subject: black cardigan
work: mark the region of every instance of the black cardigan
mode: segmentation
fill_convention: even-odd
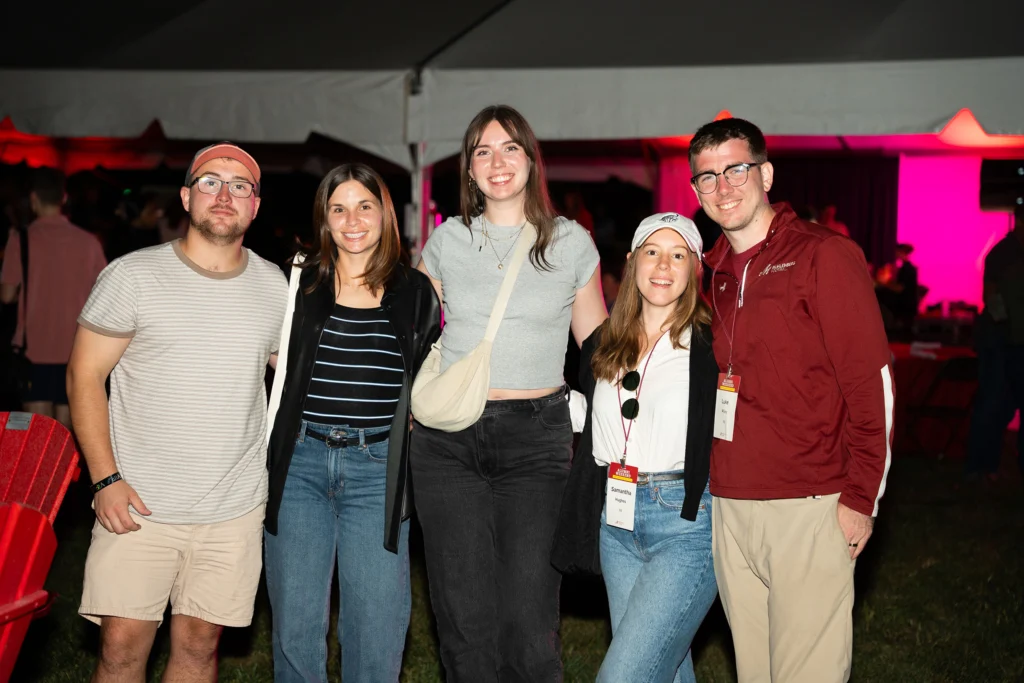
[[[562,502],[552,550],[551,563],[561,572],[600,575],[599,538],[600,518],[604,503],[607,469],[594,461],[592,449],[592,408],[595,383],[591,368],[591,360],[602,330],[600,326],[582,345],[580,363],[580,387],[587,398],[587,412],[585,426],[575,451]],[[681,517],[690,521],[695,521],[702,494],[709,478],[718,366],[712,348],[712,335],[709,327],[694,327],[691,335],[688,419],[685,453],[685,495]]]
[[[418,271],[398,265],[385,285],[381,305],[398,339],[404,366],[403,383],[389,435],[388,460],[386,469],[384,547],[393,552],[397,551],[401,523],[411,512],[409,489],[409,464],[410,393],[412,381],[440,333],[441,308],[436,293],[428,278]],[[269,493],[265,521],[267,532],[276,536],[278,514],[311,376],[323,328],[334,307],[335,299],[333,269],[329,284],[323,284],[310,293],[305,291],[315,278],[316,267],[303,269],[296,298],[283,391],[268,449]]]

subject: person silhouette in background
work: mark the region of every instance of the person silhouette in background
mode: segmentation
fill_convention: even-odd
[[[847,225],[836,218],[837,210],[835,205],[828,205],[821,211],[820,218],[817,222],[821,225],[841,234],[847,237],[851,237]]]

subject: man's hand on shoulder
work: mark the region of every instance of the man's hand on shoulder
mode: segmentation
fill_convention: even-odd
[[[138,530],[142,527],[132,519],[127,508],[131,505],[139,515],[147,516],[151,514],[134,489],[129,486],[123,479],[105,487],[95,494],[94,501],[95,514],[100,522],[110,533],[123,534]]]
[[[873,531],[874,518],[856,511],[839,502],[837,511],[839,524],[849,548],[851,559],[856,559],[862,552]]]

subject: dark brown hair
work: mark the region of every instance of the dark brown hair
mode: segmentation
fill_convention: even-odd
[[[637,254],[635,249],[633,254],[627,261],[618,296],[609,319],[603,323],[599,344],[592,355],[591,366],[595,379],[616,382],[626,372],[635,368],[640,360],[645,332],[641,316],[643,300],[636,282],[636,268]],[[700,291],[702,267],[699,256],[691,252],[689,256],[690,270],[685,290],[677,301],[676,308],[669,320],[669,335],[674,348],[681,348],[680,339],[686,328],[693,324],[697,334],[711,322],[711,310]]]
[[[484,213],[486,198],[469,175],[473,153],[480,140],[485,129],[492,121],[497,121],[508,134],[511,140],[522,147],[531,162],[529,174],[525,188],[524,217],[537,229],[537,240],[530,253],[530,259],[535,268],[549,270],[551,266],[546,257],[547,250],[554,238],[556,213],[549,197],[545,171],[537,138],[526,119],[515,109],[506,105],[492,105],[481,110],[470,123],[464,135],[460,157],[460,194],[461,216],[464,224],[470,226],[472,219]]]
[[[716,148],[729,141],[735,139],[744,140],[748,144],[753,162],[760,163],[767,161],[767,145],[762,131],[755,125],[743,119],[735,118],[729,118],[710,122],[699,128],[692,139],[689,148],[689,163],[693,172],[697,172],[693,165],[698,155],[707,150]]]
[[[314,200],[314,216],[313,220],[314,238],[311,249],[306,253],[302,268],[316,267],[318,271],[315,281],[306,291],[310,293],[325,282],[332,282],[338,256],[338,249],[332,238],[328,222],[330,198],[339,185],[352,180],[358,182],[376,198],[382,209],[382,232],[380,241],[369,258],[367,269],[362,275],[366,287],[375,295],[384,285],[399,262],[401,247],[397,218],[392,199],[385,183],[378,173],[368,166],[360,163],[349,163],[333,168],[321,181]]]

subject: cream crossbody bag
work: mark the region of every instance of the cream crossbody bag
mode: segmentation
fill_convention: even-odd
[[[536,233],[532,225],[526,224],[496,298],[483,339],[470,353],[441,372],[441,350],[440,341],[433,344],[414,381],[411,394],[411,408],[415,419],[425,426],[448,432],[460,431],[474,424],[482,415],[490,385],[490,360],[493,342],[503,317],[520,269],[533,242],[533,237]]]

